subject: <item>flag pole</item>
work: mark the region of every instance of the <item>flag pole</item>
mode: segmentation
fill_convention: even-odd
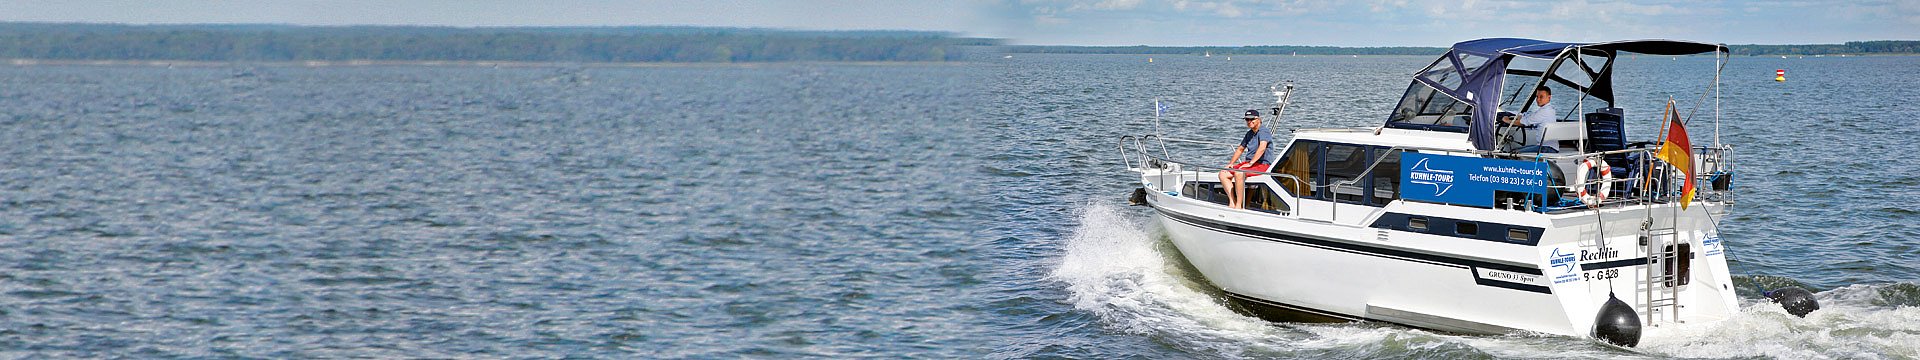
[[[1153,102],[1153,114],[1154,134],[1162,136],[1159,123],[1160,111],[1160,98],[1155,98]]]
[[[1666,105],[1662,115],[1658,122],[1658,137],[1662,143],[1662,147],[1667,141],[1667,131],[1670,126],[1671,118],[1677,116],[1677,110],[1675,107],[1674,99],[1670,94],[1669,101]]]
[[[1714,123],[1715,127],[1714,138],[1714,147],[1718,149],[1721,145],[1720,138],[1720,82],[1721,72],[1724,67],[1724,60],[1722,59],[1720,50],[1715,52],[1716,68],[1713,87],[1714,95]]]
[[[1160,118],[1162,110],[1160,98],[1155,98],[1154,103],[1154,123],[1155,133],[1158,137],[1166,135],[1161,131],[1160,122]]]

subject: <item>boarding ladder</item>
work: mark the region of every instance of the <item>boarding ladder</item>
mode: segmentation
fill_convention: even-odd
[[[1640,291],[1643,295],[1645,312],[1645,324],[1654,325],[1664,322],[1679,323],[1681,306],[1679,302],[1680,288],[1689,282],[1687,274],[1691,249],[1683,241],[1678,241],[1677,230],[1669,224],[1665,227],[1657,226],[1650,216],[1642,225],[1639,237],[1643,252],[1647,257],[1647,265]]]

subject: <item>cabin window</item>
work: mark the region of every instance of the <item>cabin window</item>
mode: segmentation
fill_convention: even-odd
[[[1371,182],[1372,204],[1383,206],[1399,198],[1398,192],[1400,181],[1400,159],[1402,151],[1394,151],[1389,148],[1381,147],[1374,150],[1375,156],[1383,158],[1373,170],[1370,176]]]
[[[1195,182],[1188,182],[1182,189],[1183,196],[1193,199],[1221,204],[1227,204],[1227,199],[1219,182]]]
[[[1478,223],[1467,221],[1455,221],[1455,233],[1459,235],[1478,236]]]
[[[1287,214],[1290,210],[1290,206],[1285,202],[1271,189],[1265,183],[1251,183],[1248,192],[1248,209],[1273,213]]]
[[[1529,229],[1509,228],[1507,232],[1507,238],[1509,241],[1520,242],[1526,242],[1530,237]]]
[[[1250,182],[1248,190],[1248,204],[1247,209],[1272,213],[1287,214],[1290,210],[1290,206],[1285,202],[1270,188],[1265,183]],[[1182,192],[1185,197],[1197,200],[1209,202],[1224,206],[1228,204],[1228,199],[1221,184],[1217,182],[1190,182],[1182,187]]]
[[[1328,144],[1325,160],[1325,176],[1324,183],[1328,185],[1334,199],[1342,202],[1359,203],[1364,202],[1366,194],[1366,182],[1361,176],[1368,166],[1367,147],[1343,144]]]
[[[1287,150],[1280,161],[1280,167],[1272,172],[1288,175],[1294,178],[1282,177],[1274,177],[1275,181],[1280,184],[1281,188],[1300,198],[1316,198],[1320,196],[1314,185],[1318,179],[1319,171],[1317,165],[1320,159],[1321,143],[1316,141],[1299,140],[1294,142]]]

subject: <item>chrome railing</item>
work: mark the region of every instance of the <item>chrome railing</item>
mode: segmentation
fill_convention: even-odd
[[[1680,175],[1667,163],[1654,157],[1657,148],[1640,148],[1590,153],[1558,154],[1526,154],[1399,146],[1388,148],[1387,153],[1413,151],[1472,153],[1506,159],[1543,162],[1560,170],[1563,176],[1558,185],[1544,184],[1541,193],[1553,193],[1563,200],[1553,203],[1542,202],[1537,208],[1534,204],[1495,204],[1508,208],[1542,212],[1576,208],[1594,208],[1625,204],[1665,203],[1679,200],[1682,189]],[[1131,171],[1159,170],[1158,178],[1151,182],[1156,191],[1176,190],[1186,182],[1199,180],[1202,172],[1228,170],[1224,167],[1172,159],[1165,142],[1169,141],[1207,144],[1225,144],[1205,141],[1163,138],[1153,135],[1133,136],[1122,136],[1119,148],[1123,164]],[[1711,147],[1697,146],[1692,151],[1695,186],[1695,201],[1731,204],[1734,198],[1730,185],[1733,168],[1730,146]],[[1281,187],[1305,190],[1315,193],[1328,188],[1351,185],[1364,181],[1388,158],[1378,154],[1362,172],[1353,178],[1320,185],[1287,173],[1235,170],[1285,180],[1293,185],[1281,183]],[[1611,177],[1590,176],[1584,182],[1576,184],[1567,183],[1580,162],[1587,159],[1604,160],[1613,154],[1631,158],[1635,163],[1606,165],[1627,169],[1628,174],[1615,174]],[[1586,203],[1576,199],[1577,190],[1583,187],[1597,193],[1602,182],[1608,184],[1610,191],[1596,203]],[[1153,156],[1150,151],[1147,140],[1153,140],[1160,148],[1161,156]],[[1285,194],[1297,199],[1300,194]],[[1126,148],[1131,141],[1133,149]]]
[[[1627,157],[1631,163],[1625,164],[1607,163],[1609,167],[1625,168],[1628,174],[1613,174],[1609,179],[1592,174],[1584,183],[1570,184],[1571,179],[1562,179],[1562,185],[1547,186],[1553,190],[1561,192],[1563,198],[1569,198],[1584,186],[1590,192],[1597,192],[1603,182],[1611,189],[1598,203],[1549,204],[1547,211],[1580,206],[1592,208],[1621,204],[1665,203],[1679,200],[1682,195],[1684,176],[1668,163],[1655,157],[1659,148],[1637,148],[1602,152],[1555,155],[1520,156],[1520,160],[1531,158],[1547,162],[1561,169],[1566,176],[1574,176],[1564,170],[1578,171],[1578,163],[1588,159],[1603,161],[1614,154]],[[1732,201],[1731,186],[1717,187],[1711,181],[1722,180],[1722,185],[1730,185],[1730,177],[1733,172],[1730,160],[1731,150],[1728,146],[1716,147],[1694,147],[1691,152],[1695,191],[1694,201],[1728,203]]]

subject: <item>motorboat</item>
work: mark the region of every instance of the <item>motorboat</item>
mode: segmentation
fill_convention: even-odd
[[[1224,165],[1173,159],[1168,143],[1193,143],[1226,151],[1235,145],[1150,134],[1122,136],[1121,159],[1139,182],[1131,200],[1148,207],[1182,257],[1231,302],[1269,319],[1284,321],[1375,321],[1461,334],[1537,333],[1596,337],[1621,346],[1637,345],[1643,328],[1723,320],[1740,311],[1717,224],[1736,203],[1732,146],[1719,140],[1718,78],[1729,53],[1726,45],[1674,40],[1644,40],[1578,43],[1509,38],[1462,41],[1416,73],[1394,109],[1376,126],[1339,129],[1293,129],[1290,141],[1276,135],[1276,156],[1268,172],[1249,172],[1245,209],[1230,208],[1217,174]],[[1615,59],[1623,53],[1663,56],[1713,55],[1713,80],[1690,110],[1667,98],[1664,104],[1616,104]],[[1501,108],[1528,111],[1553,105],[1552,121],[1533,125],[1503,122]],[[1276,84],[1276,101],[1261,131],[1277,128],[1295,86]],[[1660,119],[1639,141],[1630,142],[1625,120],[1628,115]],[[1789,302],[1818,306],[1802,291],[1781,291]],[[1689,139],[1686,128],[1712,138]]]

